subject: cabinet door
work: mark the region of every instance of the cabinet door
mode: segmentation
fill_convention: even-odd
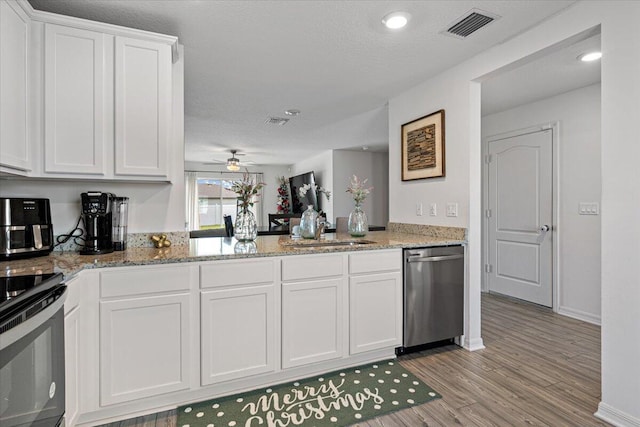
[[[44,168],[46,173],[61,173],[101,175],[105,174],[104,155],[103,151],[105,142],[104,132],[105,84],[105,46],[103,34],[95,32],[45,23],[45,77],[44,81],[45,103],[44,114],[45,122],[44,143],[45,163]]]
[[[79,413],[80,403],[80,378],[79,374],[81,365],[80,348],[81,344],[80,339],[80,302],[82,289],[87,286],[79,274],[66,282],[67,290],[67,297],[64,304],[65,354],[65,425],[70,427],[75,425]]]
[[[343,300],[344,280],[340,279],[334,279],[301,283],[287,283],[282,285],[282,359],[283,369],[343,357]]]
[[[115,175],[128,175],[158,177],[168,177],[167,155],[170,139],[172,98],[171,87],[171,49],[168,45],[116,36],[115,46]]]
[[[0,67],[0,166],[26,171],[31,170],[31,161],[28,140],[28,106],[27,102],[28,96],[27,86],[28,60],[27,49],[29,42],[29,19],[19,6],[3,0],[0,4],[0,50],[1,54]]]
[[[74,426],[77,419],[79,411],[79,366],[80,360],[79,353],[80,349],[79,336],[79,315],[80,307],[76,305],[70,312],[66,313],[64,318],[65,336],[65,420],[66,426]]]
[[[201,325],[202,329],[201,354],[201,385],[207,385],[238,378],[275,371],[275,314],[274,285],[267,285],[201,292]]]
[[[350,354],[355,354],[371,350],[397,346],[402,344],[402,276],[400,272],[351,277],[350,282]]]
[[[103,406],[190,388],[189,377],[190,360],[189,335],[191,331],[189,319],[189,294],[180,294],[153,296],[100,302],[100,404]]]

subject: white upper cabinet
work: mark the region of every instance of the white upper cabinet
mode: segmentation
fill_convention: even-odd
[[[179,111],[181,75],[174,67],[181,70],[182,62],[177,59],[174,66],[173,49],[177,38],[107,24],[36,11],[26,1],[0,0],[0,49],[0,173],[9,173],[37,178],[100,179],[128,181],[171,181],[172,154],[181,151],[183,142],[180,135],[174,136],[173,129],[180,129],[183,118],[173,112]]]
[[[130,175],[164,177],[168,176],[167,161],[171,128],[171,108],[172,104],[171,83],[171,49],[169,45],[123,37],[115,37],[115,175]]]
[[[101,175],[105,174],[104,154],[105,100],[105,34],[57,25],[45,24],[44,95],[44,172],[49,173],[63,173]]]
[[[32,169],[31,153],[29,148],[28,135],[28,52],[30,28],[30,20],[24,11],[13,2],[5,1],[0,1],[0,170],[21,174]]]

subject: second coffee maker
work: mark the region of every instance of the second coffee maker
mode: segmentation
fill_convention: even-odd
[[[80,250],[80,254],[93,255],[110,253],[116,250],[122,250],[126,249],[128,198],[124,197],[118,197],[111,193],[94,191],[81,194],[82,214],[85,229],[84,242],[84,247]]]

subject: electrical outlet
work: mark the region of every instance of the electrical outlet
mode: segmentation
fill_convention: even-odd
[[[431,203],[430,206],[429,215],[432,216],[437,216],[437,204],[435,203]]]
[[[422,203],[416,203],[416,215],[418,216],[422,216],[423,214],[423,208]]]
[[[446,216],[449,217],[457,217],[458,215],[458,204],[456,203],[447,203],[446,206]]]

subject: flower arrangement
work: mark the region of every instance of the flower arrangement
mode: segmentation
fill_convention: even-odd
[[[277,211],[279,213],[289,213],[290,211],[289,193],[288,186],[288,178],[283,176],[277,178],[279,185],[277,192],[278,192]]]
[[[318,186],[315,184],[305,184],[299,188],[298,191],[300,198],[304,198],[306,195],[307,191],[312,190],[317,194],[315,195],[322,194],[323,194],[329,202],[331,196],[331,192],[322,187]]]
[[[237,198],[242,209],[245,210],[254,205],[254,197],[266,184],[262,182],[258,182],[246,171],[243,175],[242,180],[233,182],[231,189],[239,196]]]
[[[366,198],[374,187],[365,188],[365,185],[368,179],[364,179],[362,182],[356,175],[353,175],[351,179],[350,185],[347,187],[346,192],[350,193],[352,196],[356,205],[360,205]]]

